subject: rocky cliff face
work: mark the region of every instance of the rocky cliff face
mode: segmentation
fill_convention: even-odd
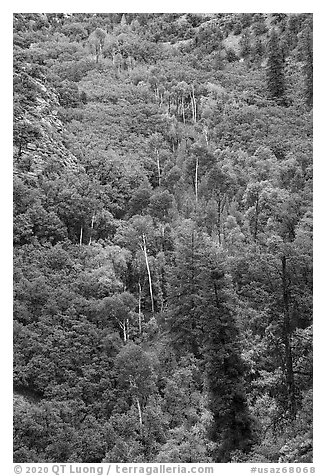
[[[51,170],[59,173],[65,166],[74,169],[79,169],[78,161],[66,146],[66,134],[65,127],[59,116],[59,101],[58,96],[52,87],[44,84],[39,78],[34,78],[24,71],[14,73],[14,174],[25,174],[36,177]]]

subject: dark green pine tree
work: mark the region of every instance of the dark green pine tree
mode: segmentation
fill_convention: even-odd
[[[176,247],[174,255],[174,264],[170,269],[168,275],[168,297],[169,311],[167,320],[172,342],[175,348],[176,353],[181,356],[186,352],[192,353],[198,358],[201,338],[199,307],[199,283],[198,279],[199,271],[199,265],[201,257],[200,241],[195,223],[188,219],[178,231],[178,236],[176,240]]]
[[[313,39],[312,22],[309,21],[306,28],[303,32],[303,56],[304,84],[304,88],[305,100],[308,107],[312,109],[313,103]]]
[[[280,43],[278,35],[274,29],[273,29],[271,33],[269,41],[267,47],[268,59],[266,75],[267,84],[267,88],[270,98],[279,100],[280,102],[284,102],[285,92],[284,58],[283,52],[280,46]]]
[[[216,444],[212,456],[215,462],[226,462],[231,460],[233,451],[249,452],[252,444],[251,420],[248,409],[244,389],[244,366],[242,360],[237,327],[234,316],[234,296],[231,285],[225,274],[225,265],[220,255],[219,249],[208,237],[197,231],[193,222],[188,222],[179,233],[176,246],[174,265],[169,274],[169,302],[170,314],[168,319],[171,338],[175,345],[176,351],[181,355],[188,351],[199,357],[205,370],[210,410],[213,416],[213,421],[209,431],[209,437]]]
[[[252,419],[249,413],[245,391],[244,376],[245,369],[241,356],[241,351],[237,326],[235,318],[235,308],[234,295],[231,283],[226,270],[225,262],[218,247],[212,243],[206,246],[201,261],[201,271],[199,275],[201,286],[200,294],[202,323],[204,334],[202,349],[205,362],[210,411],[212,412],[213,420],[209,430],[209,438],[216,443],[212,456],[215,462],[229,462],[232,458],[234,451],[249,452],[253,443]]]

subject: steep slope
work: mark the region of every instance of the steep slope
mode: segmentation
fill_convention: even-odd
[[[220,462],[311,462],[312,455],[312,201],[311,17],[307,14],[16,14],[14,20],[14,241],[14,310],[15,462]],[[272,87],[274,78],[283,87]]]

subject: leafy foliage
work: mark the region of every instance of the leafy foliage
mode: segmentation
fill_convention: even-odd
[[[312,55],[312,14],[209,14],[165,13],[51,14],[14,14],[14,457],[16,462],[283,462],[312,462]]]

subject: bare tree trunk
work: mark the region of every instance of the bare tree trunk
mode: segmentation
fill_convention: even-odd
[[[95,216],[95,212],[92,217],[91,225],[91,229],[90,236],[89,245],[91,245],[92,239],[92,234],[94,226]]]
[[[194,104],[192,95],[190,96],[191,100],[192,115],[192,119],[195,124],[195,119],[194,108]]]
[[[123,333],[123,340],[125,344],[129,339],[129,322],[128,318],[126,321],[121,321],[117,319],[116,319],[118,323],[120,328],[122,329]]]
[[[121,327],[123,331],[123,340],[125,344],[127,341],[126,325],[125,322],[122,322],[121,325]]]
[[[158,177],[158,183],[159,187],[161,183],[161,178],[160,163],[159,152],[157,148],[156,150],[157,161]]]
[[[154,313],[154,301],[153,296],[152,283],[150,270],[148,258],[147,254],[146,241],[144,233],[142,237],[143,239],[143,244],[142,249],[144,253],[146,264],[148,274],[149,286],[151,301],[152,312]]]
[[[182,112],[183,122],[185,125],[185,113],[184,102],[184,98],[182,95],[181,102]]]
[[[140,282],[138,282],[139,291],[138,308],[138,319],[139,333],[141,336],[142,332],[142,323],[141,306],[141,300],[142,290]]]
[[[143,422],[142,418],[142,414],[140,402],[138,397],[136,397],[136,401],[138,410],[139,420],[140,426],[142,427]]]
[[[258,230],[258,226],[259,208],[259,197],[257,196],[255,207],[255,215],[254,232],[254,241],[258,240],[257,239]]]
[[[139,398],[137,395],[137,386],[133,379],[131,377],[130,379],[130,386],[133,390],[134,388],[134,394],[137,406],[138,411],[139,421],[142,430],[143,419],[142,418],[142,412],[141,405],[139,399]]]
[[[221,202],[220,193],[218,196],[218,238],[219,246],[221,243]]]
[[[83,233],[83,227],[81,226],[80,234],[79,245],[81,246],[82,245]]]
[[[287,282],[286,258],[284,255],[282,258],[282,281],[283,301],[284,311],[283,334],[283,340],[285,348],[285,358],[286,378],[286,382],[289,401],[289,411],[292,418],[294,419],[296,415],[296,406],[295,387],[293,367],[292,348],[291,349],[290,334],[291,330],[290,325],[289,294]]]
[[[195,176],[195,193],[196,205],[198,202],[198,172],[199,162],[198,157],[196,157],[196,161]]]
[[[193,122],[196,123],[197,121],[197,110],[195,94],[194,90],[194,86],[192,84],[192,94],[191,99],[192,103],[193,115]]]
[[[207,147],[208,145],[208,130],[206,126],[205,126],[203,130],[204,135],[206,143]]]

